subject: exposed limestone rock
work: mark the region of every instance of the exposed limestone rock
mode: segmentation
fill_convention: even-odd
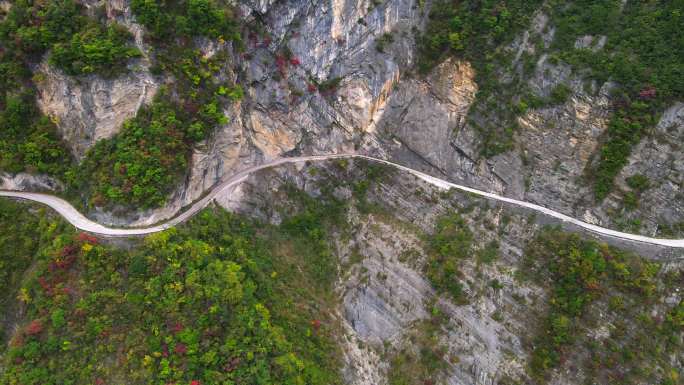
[[[474,100],[477,89],[472,68],[468,63],[447,60],[436,68],[426,80],[406,79],[400,83],[392,93],[379,123],[379,136],[391,139],[382,145],[392,149],[392,156],[398,161],[429,172],[485,189],[502,192],[506,187],[505,183],[483,163],[479,159],[477,132],[465,125],[468,109]]]
[[[9,1],[5,0],[1,0],[3,1],[0,1],[0,12],[8,12],[12,5]]]
[[[245,143],[244,134],[242,128],[242,122],[238,114],[240,106],[236,106],[231,113],[226,113],[227,116],[234,116],[233,120],[227,125],[216,132],[215,136],[196,147],[191,160],[192,167],[185,191],[186,196],[183,204],[188,204],[201,196],[201,194],[218,182],[223,175],[235,173],[239,166],[241,152]]]
[[[449,145],[449,137],[463,125],[468,110],[474,99],[477,87],[474,81],[474,73],[470,65],[449,59],[438,66],[426,82],[414,80],[401,83],[404,87],[395,91],[389,103],[392,110],[399,109],[399,113],[390,114],[386,113],[384,125],[398,125],[396,135],[410,147],[414,150],[423,153],[429,151],[426,146],[427,141],[438,142],[438,148]],[[439,160],[439,149],[436,154],[428,156],[434,164],[444,163]],[[393,121],[396,116],[401,121]],[[445,163],[440,168],[447,168]]]
[[[24,173],[19,173],[14,175],[10,175],[5,173],[0,173],[0,189],[22,191],[59,191],[64,189],[64,186],[59,181],[44,175],[35,175]]]
[[[605,45],[607,41],[607,37],[604,35],[598,36],[598,38],[591,35],[585,35],[578,38],[575,42],[574,47],[577,49],[590,49],[595,52],[601,50]]]
[[[293,130],[289,130],[289,127],[281,122],[272,120],[275,116],[266,114],[258,110],[252,110],[249,119],[250,128],[253,133],[252,139],[254,144],[264,155],[266,159],[273,159],[284,153],[292,150],[299,139],[297,136],[300,133]]]
[[[385,383],[385,375],[388,365],[374,349],[370,349],[363,345],[363,341],[355,337],[355,331],[345,321],[345,337],[343,340],[344,358],[346,365],[344,366],[342,374],[345,384],[350,385],[373,385]]]
[[[49,65],[46,57],[36,69],[36,84],[38,91],[37,100],[39,108],[57,124],[60,133],[76,158],[81,159],[89,148],[98,140],[112,137],[120,130],[124,121],[134,116],[140,107],[151,102],[159,86],[159,81],[149,73],[149,61],[146,57],[147,48],[143,45],[143,28],[133,21],[128,1],[119,0],[108,2],[96,1],[85,2],[86,7],[91,9],[104,4],[108,17],[127,27],[134,35],[135,44],[143,54],[143,58],[134,60],[129,65],[129,72],[113,79],[105,79],[96,75],[74,78]]]
[[[150,103],[158,88],[158,84],[147,71],[135,71],[113,79],[105,79],[94,76],[78,79],[73,78],[50,66],[44,61],[38,69],[40,75],[36,83],[38,90],[38,107],[56,123],[61,135],[77,158],[81,159],[89,148],[98,140],[110,138],[120,130],[124,121],[133,117],[141,106]]]
[[[650,188],[641,194],[638,208],[632,212],[627,211],[620,214],[613,213],[612,217],[619,216],[613,223],[620,221],[620,215],[626,220],[639,219],[642,226],[641,231],[646,234],[652,235],[656,234],[660,226],[684,222],[684,154],[682,144],[684,140],[684,103],[676,103],[664,112],[653,133],[645,138],[633,150],[627,164],[616,178],[616,183],[618,190],[627,191],[633,190],[625,183],[628,177],[639,174],[646,176],[650,183]],[[619,192],[610,195],[601,207],[604,212],[610,214],[610,207],[619,207],[622,199]]]
[[[377,108],[373,104],[372,95],[367,83],[363,80],[359,78],[354,78],[344,82],[337,95],[340,106],[338,110],[341,116],[346,117],[348,125],[356,129],[365,129],[370,124],[373,114]],[[378,103],[383,103],[379,99]]]
[[[591,196],[591,186],[582,180],[585,170],[597,148],[600,135],[604,132],[608,120],[610,116],[607,91],[604,90],[596,97],[578,93],[563,105],[533,110],[519,119],[521,130],[520,139],[530,173],[527,180],[526,199],[537,202],[553,202],[554,207],[568,213],[573,213],[578,200]]]
[[[344,367],[343,374],[346,384],[371,385],[386,383],[392,355],[398,350],[415,348],[410,337],[421,322],[430,320],[433,306],[437,306],[446,315],[437,343],[447,347],[448,368],[441,383],[457,385],[496,385],[505,379],[528,384],[527,370],[531,342],[546,310],[546,291],[530,282],[520,281],[516,274],[526,243],[544,222],[537,223],[529,218],[527,213],[458,193],[444,194],[406,174],[395,172],[369,190],[367,199],[380,207],[383,214],[362,215],[352,208],[348,216],[350,236],[335,236],[337,254],[340,258],[339,315],[342,320]],[[490,264],[479,264],[475,255],[465,258],[459,268],[463,274],[464,289],[469,299],[468,304],[454,304],[445,296],[437,297],[422,273],[427,252],[420,234],[431,234],[437,216],[459,209],[474,235],[476,250],[492,240],[498,240],[500,244],[498,260]],[[335,174],[339,166],[292,164],[254,174],[233,191],[226,191],[218,200],[221,205],[231,210],[273,223],[281,222],[280,207],[289,205],[286,195],[278,192],[283,183],[291,183],[313,196],[320,194],[318,181],[323,172],[311,172],[311,168],[326,168],[339,183],[334,189],[334,195],[351,201],[351,193],[347,178],[361,166],[351,159],[345,173]],[[554,372],[552,384],[576,384],[576,379],[563,371]],[[496,280],[501,287],[492,287],[491,281]]]
[[[350,279],[345,281],[344,286],[343,304],[345,319],[349,322],[357,337],[367,343],[380,347],[384,341],[390,342],[400,336],[402,330],[415,320],[426,318],[427,314],[421,303],[432,293],[430,286],[420,275],[408,266],[398,261],[399,255],[404,251],[416,248],[419,241],[410,233],[398,232],[389,225],[369,218],[369,222],[364,222],[356,233],[355,245],[358,247],[362,261],[354,266]],[[373,284],[374,280],[381,280],[379,284]]]
[[[591,186],[584,176],[594,160],[611,111],[607,97],[614,85],[589,82],[572,72],[572,68],[541,55],[526,85],[532,93],[545,99],[557,85],[564,84],[572,90],[569,100],[563,104],[532,109],[518,119],[521,129],[516,134],[517,148],[489,159],[482,159],[477,121],[468,123],[467,116],[477,90],[473,68],[467,63],[448,59],[425,77],[407,76],[415,60],[414,28],[421,29],[426,15],[413,0],[389,0],[380,4],[343,0],[289,1],[249,0],[239,5],[243,17],[263,25],[265,33],[248,41],[246,55],[234,58],[239,75],[227,74],[230,79],[239,79],[247,95],[238,108],[229,112],[232,121],[195,149],[189,174],[164,209],[155,211],[154,219],[166,218],[210,188],[216,181],[254,163],[295,153],[310,154],[359,151],[390,159],[471,186],[534,202],[604,225],[618,224],[619,220],[641,218],[645,233],[656,232],[657,224],[681,221],[681,205],[669,203],[681,194],[681,154],[675,134],[668,134],[661,123],[654,136],[638,147],[617,182],[620,190],[628,191],[623,179],[640,172],[660,182],[642,195],[642,207],[629,214],[622,211],[622,193],[618,191],[601,204],[593,203]],[[77,81],[49,71],[40,85],[39,104],[55,120],[74,152],[80,157],[95,140],[115,134],[124,119],[133,115],[140,105],[149,102],[158,84],[142,65],[125,77],[108,81],[87,78]],[[514,57],[513,67],[520,68],[523,55],[535,54],[537,37],[548,48],[555,32],[548,15],[538,12],[527,29],[507,48]],[[133,22],[128,0],[105,1],[89,0],[84,3],[93,10],[104,4],[107,16],[131,28],[143,52],[142,28]],[[600,49],[606,40],[601,36],[584,36],[577,40],[578,46]],[[204,55],[230,48],[203,38],[199,42]],[[276,57],[289,50],[296,61],[278,69]],[[394,41],[377,50],[377,39],[388,32]],[[319,92],[316,84],[339,79],[338,86]],[[649,158],[657,165],[646,170],[636,166]],[[123,225],[127,221],[103,213],[101,217]],[[143,213],[133,213],[125,218],[142,218]]]

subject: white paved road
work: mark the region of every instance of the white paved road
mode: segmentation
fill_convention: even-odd
[[[468,192],[494,200],[500,201],[534,210],[544,214],[578,226],[597,234],[627,240],[676,248],[684,248],[684,239],[669,239],[655,238],[612,230],[582,221],[539,205],[502,196],[449,182],[389,161],[358,154],[334,154],[330,155],[308,156],[284,158],[246,169],[238,173],[225,178],[213,188],[200,200],[192,204],[189,208],[173,218],[161,224],[143,228],[109,228],[87,218],[75,209],[71,204],[60,198],[47,194],[0,190],[0,196],[25,199],[48,205],[78,229],[108,237],[123,237],[149,234],[165,230],[187,220],[209,204],[218,194],[244,181],[250,174],[263,169],[277,166],[282,164],[312,161],[319,161],[343,158],[358,158],[384,164],[408,172],[425,181],[440,188],[446,189],[453,188]]]

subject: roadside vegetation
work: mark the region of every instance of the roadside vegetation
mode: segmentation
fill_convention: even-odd
[[[17,331],[6,331],[11,340],[1,346],[0,384],[90,384],[123,383],[167,384],[268,383],[295,384],[338,384],[340,359],[336,337],[339,332],[333,315],[334,297],[332,289],[337,269],[327,242],[328,217],[321,217],[320,205],[292,215],[279,227],[247,220],[220,210],[205,210],[185,226],[149,236],[130,249],[102,244],[97,238],[62,227],[41,214],[26,226],[45,223],[32,229],[17,229],[15,215],[31,217],[24,206],[2,200],[0,224],[3,229],[20,231],[22,235],[4,235],[0,241],[19,250],[21,266],[2,265],[2,274],[12,277],[12,293],[7,296],[21,308]],[[47,240],[40,243],[23,242],[15,237],[35,237]]]
[[[561,367],[570,356],[584,366],[587,382],[601,384],[627,384],[645,381],[663,384],[675,384],[678,376],[677,368],[670,359],[671,355],[682,349],[682,330],[684,319],[684,302],[662,306],[658,299],[668,296],[681,284],[682,272],[676,270],[664,273],[660,264],[646,261],[634,254],[549,227],[542,232],[527,246],[523,268],[525,274],[541,284],[549,287],[548,312],[534,341],[530,367],[531,376],[543,383],[550,370]],[[607,336],[602,339],[591,338],[596,330],[607,326]]]
[[[66,227],[62,221],[52,221],[47,218],[43,208],[31,205],[21,205],[5,199],[0,199],[0,245],[1,249],[0,258],[0,352],[5,349],[8,342],[7,338],[13,331],[10,327],[19,311],[16,306],[16,298],[26,295],[26,291],[20,291],[20,286],[40,250],[50,244],[53,235],[63,232]]]

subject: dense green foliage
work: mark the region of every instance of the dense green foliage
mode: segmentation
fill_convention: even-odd
[[[435,2],[432,6],[429,16],[430,21],[424,35],[420,37],[420,45],[421,55],[418,64],[421,71],[425,72],[432,68],[448,55],[457,55],[471,61],[478,71],[478,83],[489,84],[486,79],[494,68],[487,63],[497,54],[497,49],[502,44],[510,42],[517,32],[527,27],[531,17],[542,1],[502,0],[487,0],[483,1],[471,0],[459,1],[441,0]]]
[[[133,0],[131,4],[133,11],[138,19],[147,29],[151,34],[153,38],[161,41],[171,39],[178,36],[206,36],[212,38],[221,38],[227,40],[238,40],[237,24],[230,8],[214,0]]]
[[[7,342],[5,336],[10,333],[11,329],[5,329],[3,325],[10,325],[13,318],[18,311],[14,308],[15,298],[21,295],[19,287],[25,273],[31,265],[38,250],[48,244],[55,233],[61,231],[62,223],[52,223],[46,220],[41,212],[35,213],[33,207],[29,211],[25,205],[21,205],[2,199],[0,203],[0,251],[0,345],[3,349]]]
[[[0,110],[0,170],[12,173],[24,171],[42,173],[59,176],[63,175],[69,166],[70,155],[63,145],[57,134],[55,125],[46,117],[40,114],[34,102],[34,96],[28,93],[17,95],[6,95],[4,102],[4,109]]]
[[[549,312],[534,343],[531,365],[532,374],[541,379],[549,369],[556,367],[571,353],[574,343],[591,350],[587,364],[592,383],[628,384],[638,379],[647,379],[651,381],[656,377],[670,376],[669,354],[680,347],[681,320],[677,307],[672,309],[672,315],[663,319],[651,318],[649,307],[663,288],[658,286],[656,276],[661,268],[659,264],[648,262],[634,255],[592,240],[584,240],[574,234],[565,233],[557,229],[547,229],[528,245],[526,252],[525,271],[540,282],[550,285]],[[587,322],[590,304],[595,306],[598,301],[610,302],[610,310],[602,310],[615,316],[621,323],[611,335],[611,339],[602,347],[590,341],[581,340],[587,331],[583,329]],[[666,374],[654,372],[654,366],[660,366]],[[671,291],[678,283],[672,282],[667,285]]]
[[[21,329],[14,334],[3,358],[0,384],[90,384],[117,383],[140,384],[208,384],[237,383],[260,384],[334,384],[339,382],[338,369],[339,357],[336,345],[332,287],[337,272],[326,239],[327,219],[310,212],[293,214],[280,228],[243,220],[226,212],[209,210],[200,214],[188,225],[151,236],[129,251],[101,244],[92,236],[65,231],[44,233],[50,242],[24,250],[37,264],[22,281],[23,295],[18,299],[26,309]],[[0,225],[7,229],[13,219],[2,215]],[[315,232],[296,224],[317,223]],[[6,212],[10,215],[19,210],[15,207]]]
[[[114,204],[130,205],[143,208],[162,206],[181,176],[185,174],[192,143],[205,137],[211,128],[218,124],[226,122],[216,103],[206,104],[197,115],[185,113],[177,104],[170,103],[163,94],[152,106],[140,110],[136,117],[124,123],[123,130],[112,139],[100,141],[88,152],[71,184],[73,189],[86,193],[90,205],[99,206]]]
[[[462,260],[471,256],[473,235],[462,217],[457,212],[438,219],[436,226],[435,233],[431,235],[428,242],[429,258],[426,264],[426,276],[434,288],[439,292],[448,293],[455,301],[464,302],[461,280],[462,274],[458,268]]]
[[[85,74],[96,73],[112,76],[126,68],[126,64],[129,58],[141,56],[137,48],[128,47],[127,44],[131,37],[130,32],[123,27],[116,25],[111,25],[106,28],[97,23],[90,23],[87,27],[78,33],[73,35],[70,41],[54,45],[50,59],[50,63],[62,69],[68,74],[76,76]]]
[[[65,70],[69,74],[78,75],[96,72],[106,76],[114,75],[125,71],[127,60],[140,54],[137,49],[129,46],[132,36],[126,29],[113,23],[105,28],[102,22],[85,16],[82,7],[72,0],[63,0],[46,2],[22,0],[14,2],[5,20],[0,23],[0,44],[3,48],[2,57],[3,68],[11,69],[14,76],[20,73],[27,74],[26,70],[17,69],[38,58],[49,49],[52,53],[49,62]]]
[[[223,112],[227,105],[243,96],[242,89],[223,77],[231,61],[224,49],[208,59],[195,48],[192,37],[199,36],[239,42],[238,24],[229,5],[208,0],[170,1],[134,1],[132,5],[137,17],[149,30],[154,48],[154,72],[174,79],[150,107],[141,109],[136,117],[126,122],[120,133],[113,138],[99,142],[89,152],[81,165],[72,167],[69,155],[58,138],[54,124],[39,114],[34,102],[32,76],[29,66],[49,51],[49,62],[73,76],[94,73],[104,76],[114,76],[126,70],[127,59],[140,55],[137,49],[130,47],[131,34],[123,27],[85,16],[84,9],[72,0],[61,0],[54,2],[16,1],[0,28],[0,70],[3,93],[0,103],[0,169],[12,172],[24,171],[46,173],[65,177],[71,196],[82,196],[87,207],[121,205],[129,207],[148,208],[163,205],[169,193],[186,172],[193,144],[207,138],[217,126],[228,122]]]
[[[650,183],[649,178],[641,174],[636,174],[625,179],[629,187],[639,192],[642,192],[646,190],[650,187]]]

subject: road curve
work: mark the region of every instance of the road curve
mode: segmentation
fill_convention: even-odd
[[[58,197],[47,194],[0,190],[0,196],[30,200],[44,204],[55,210],[70,223],[77,228],[84,231],[108,237],[120,237],[144,235],[154,233],[165,230],[187,220],[209,204],[220,193],[237,185],[243,181],[251,174],[260,170],[284,164],[311,161],[320,161],[344,158],[358,158],[387,165],[409,173],[433,185],[443,189],[448,189],[452,188],[468,192],[494,200],[500,201],[530,209],[575,225],[600,235],[644,243],[675,248],[684,248],[684,239],[671,239],[655,238],[612,230],[582,221],[542,206],[506,197],[449,182],[410,168],[385,160],[357,154],[332,154],[326,155],[293,157],[283,158],[260,165],[251,167],[228,177],[224,178],[201,199],[195,202],[187,209],[173,218],[160,224],[142,228],[112,228],[104,226],[87,218],[75,209],[70,203]]]

